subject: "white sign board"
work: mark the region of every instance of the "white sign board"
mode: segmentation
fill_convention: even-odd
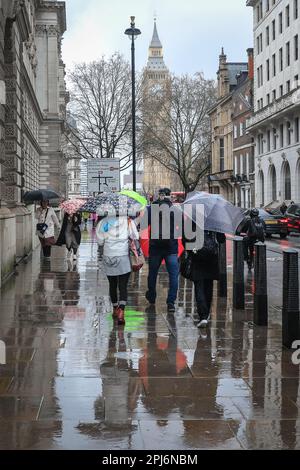
[[[89,159],[87,167],[88,191],[89,193],[97,192],[95,193],[114,191],[120,191],[120,160],[116,159],[110,159],[104,158],[102,159]]]

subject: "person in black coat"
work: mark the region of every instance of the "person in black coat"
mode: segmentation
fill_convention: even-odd
[[[69,259],[72,255],[73,250],[73,259],[76,260],[77,258],[77,253],[81,240],[81,231],[80,227],[82,220],[82,215],[78,212],[72,215],[65,213],[62,226],[61,231],[57,240],[56,245],[60,246],[65,245],[67,246]]]
[[[208,324],[210,317],[210,312],[213,294],[213,281],[219,279],[219,265],[218,244],[225,243],[226,239],[225,235],[221,233],[211,232],[205,231],[204,236],[206,238],[211,239],[211,245],[215,244],[215,253],[207,256],[206,258],[198,254],[202,251],[201,250],[188,252],[191,259],[191,266],[189,279],[193,281],[195,289],[195,294],[197,305],[197,310],[200,320],[197,326],[204,329]],[[187,244],[193,242],[183,237],[183,244],[185,248]]]

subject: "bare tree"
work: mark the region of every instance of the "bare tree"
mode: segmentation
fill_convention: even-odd
[[[141,118],[143,129],[142,144],[145,158],[152,158],[156,160],[168,170],[177,174],[186,192],[193,191],[209,169],[211,137],[209,116],[208,111],[215,102],[216,98],[216,91],[214,81],[204,79],[203,74],[198,73],[191,77],[187,75],[179,77],[171,77],[163,89],[152,90],[144,96],[143,111]]]
[[[130,66],[118,52],[107,59],[104,57],[99,61],[88,63],[77,64],[69,76],[71,84],[70,103],[69,111],[76,122],[77,128],[69,127],[70,141],[78,154],[85,158],[111,158],[116,154],[120,155],[121,169],[129,168],[132,155],[131,138],[131,83]]]

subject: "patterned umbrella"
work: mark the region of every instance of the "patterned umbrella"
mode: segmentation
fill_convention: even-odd
[[[60,208],[64,210],[67,214],[72,215],[79,211],[80,208],[84,205],[86,201],[82,199],[71,199],[63,202],[59,205]]]
[[[120,195],[119,193],[113,193],[103,193],[95,197],[89,199],[80,209],[81,212],[85,212],[84,211],[93,213],[97,212],[97,214],[101,216],[118,214],[119,215],[126,215],[133,216],[140,211],[142,207],[140,203],[133,199],[124,195]]]

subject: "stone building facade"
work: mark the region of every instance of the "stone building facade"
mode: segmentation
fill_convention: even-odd
[[[247,5],[253,7],[253,24],[255,51],[254,56],[254,114],[248,123],[248,131],[254,136],[255,146],[256,206],[277,206],[283,201],[291,201],[300,202],[300,84],[299,80],[300,70],[300,0],[248,0]]]
[[[169,92],[169,71],[164,61],[163,52],[163,48],[157,32],[157,27],[155,21],[153,35],[149,48],[149,53],[148,62],[144,72],[143,88],[144,102],[143,106],[145,106],[161,92],[164,101]],[[170,171],[156,159],[151,156],[151,149],[148,145],[147,150],[143,149],[143,163],[144,167],[143,190],[147,193],[156,193],[160,187],[168,187],[174,190],[178,189],[178,179],[174,173]],[[168,153],[161,150],[160,160],[168,161]],[[153,116],[153,124],[155,127],[155,116]],[[162,134],[167,130],[161,129]]]
[[[222,52],[219,58],[219,69],[217,73],[218,81],[218,92],[216,104],[210,109],[209,114],[211,121],[212,140],[211,149],[211,173],[208,178],[209,182],[209,188],[212,193],[220,194],[234,204],[234,196],[233,151],[233,124],[232,120],[233,110],[233,93],[237,85],[237,76],[248,69],[248,63],[233,63],[227,62],[227,58],[222,48]]]
[[[27,190],[49,187],[59,192],[63,197],[66,193],[66,163],[62,149],[67,96],[64,78],[64,64],[61,57],[61,40],[66,28],[65,2],[52,0],[0,0],[0,284],[12,271],[17,260],[28,254],[36,244],[33,206],[24,206],[23,201],[24,194]]]
[[[253,139],[249,132],[246,130],[247,120],[251,118],[253,111],[253,49],[248,49],[248,70],[243,71],[237,75],[237,85],[232,95],[233,107],[232,119],[233,127],[233,176],[232,180],[234,187],[234,204],[242,208],[247,209],[254,206],[255,192],[254,186],[255,181],[254,164],[254,146]]]

